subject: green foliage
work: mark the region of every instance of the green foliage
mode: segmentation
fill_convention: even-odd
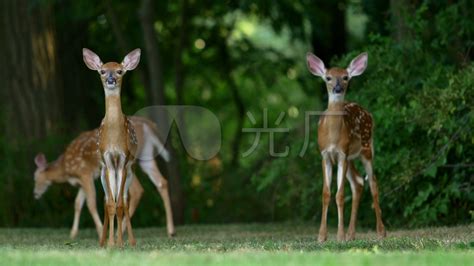
[[[370,45],[365,47],[369,54],[369,66],[365,74],[353,80],[346,99],[357,102],[372,112],[375,122],[375,170],[378,177],[382,207],[387,224],[416,226],[443,223],[448,224],[471,221],[469,211],[474,208],[472,188],[474,145],[472,134],[474,127],[474,64],[466,60],[472,46],[473,20],[460,16],[471,4],[464,0],[443,9],[426,0],[415,12],[415,16],[406,18],[409,29],[409,38],[397,43],[390,38],[379,35],[370,35]],[[286,209],[297,210],[291,217],[319,217],[322,176],[319,160],[320,156],[316,151],[301,159],[295,156],[290,159],[272,161],[253,179],[258,190],[279,195],[275,204],[278,212]],[[366,188],[359,217],[363,225],[373,224],[373,215],[370,207],[371,197]],[[361,51],[354,51],[329,65],[345,66]],[[299,142],[299,134],[287,141],[295,147]],[[314,146],[317,137],[311,137]],[[437,13],[427,13],[439,8]],[[452,28],[456,28],[456,33],[452,34]]]
[[[177,151],[185,199],[185,219],[186,223],[259,222],[292,220],[319,221],[321,213],[322,170],[316,139],[317,117],[311,117],[308,137],[305,131],[305,111],[324,110],[326,98],[322,82],[307,71],[304,55],[313,47],[327,51],[312,51],[326,59],[350,46],[353,51],[325,63],[330,66],[346,66],[354,56],[365,50],[369,52],[369,67],[363,75],[352,80],[346,100],[358,102],[373,114],[375,122],[375,169],[379,182],[382,208],[387,226],[416,226],[473,222],[474,196],[472,189],[474,170],[474,110],[474,65],[471,61],[474,42],[473,2],[468,0],[452,1],[409,1],[402,19],[407,26],[400,41],[393,38],[397,25],[392,25],[391,1],[358,0],[350,1],[329,1],[317,5],[310,1],[244,1],[163,1],[155,5],[156,17],[153,21],[163,68],[164,95],[168,104],[182,104],[202,106],[214,112],[222,123],[222,147],[220,153],[210,161],[197,161],[188,157],[178,139],[172,140]],[[96,75],[84,66],[80,57],[80,49],[87,46],[97,52],[104,61],[120,60],[127,48],[144,47],[140,13],[140,1],[121,1],[110,6],[108,1],[49,1],[37,0],[30,3],[36,8],[51,7],[54,11],[54,26],[57,36],[59,76],[64,82],[64,131],[62,135],[16,144],[0,135],[1,156],[0,174],[6,182],[0,182],[0,226],[70,226],[76,189],[68,185],[52,186],[39,202],[32,199],[33,156],[39,151],[44,151],[49,159],[57,157],[71,139],[81,131],[97,127],[104,111],[103,92]],[[124,112],[129,115],[150,104],[148,68],[150,58],[147,50],[143,49],[141,66],[125,78],[122,102]],[[138,173],[146,191],[133,221],[136,226],[152,226],[164,223],[162,204],[154,187],[143,174]],[[289,150],[289,155],[282,158],[269,156],[269,134],[263,134],[255,151],[245,158],[241,155],[252,146],[256,134],[241,133],[241,128],[261,128],[266,108],[271,128],[281,111],[286,114],[279,127],[291,129],[289,133],[275,133],[276,151]],[[370,192],[366,185],[357,223],[362,226],[372,227],[374,223]],[[333,27],[340,10],[345,8],[347,32],[340,32]],[[183,96],[180,100],[176,86],[179,74],[176,65],[182,59]],[[80,225],[93,225],[85,207]],[[335,225],[336,210],[332,203],[328,220]],[[307,136],[309,141],[305,156],[299,156]],[[351,203],[350,189],[346,189],[346,203]],[[256,123],[250,121],[247,113],[252,113]],[[346,204],[346,217],[350,214],[350,204]],[[113,25],[114,14],[118,19],[118,25]],[[99,200],[102,190],[97,188]]]

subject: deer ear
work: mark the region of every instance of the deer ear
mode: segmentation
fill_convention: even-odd
[[[140,60],[141,50],[138,48],[126,55],[122,63],[123,68],[128,71],[135,69],[138,65]]]
[[[348,68],[347,67],[347,71],[350,77],[358,76],[362,74],[365,70],[367,66],[368,60],[368,55],[365,51],[364,53],[362,53],[352,60]]]
[[[89,69],[94,70],[99,70],[101,67],[103,63],[102,64],[101,60],[97,54],[86,48],[83,48],[83,58],[84,62]]]
[[[306,56],[307,60],[307,65],[308,69],[312,74],[317,76],[324,77],[326,73],[326,69],[323,61],[312,53],[308,52]]]
[[[47,164],[47,160],[44,154],[42,153],[40,153],[36,155],[34,161],[37,167],[40,168],[46,168]]]

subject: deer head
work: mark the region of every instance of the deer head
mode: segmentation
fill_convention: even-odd
[[[44,154],[42,153],[36,155],[34,161],[37,167],[34,174],[35,185],[34,188],[34,195],[35,199],[39,199],[41,197],[51,184],[52,182],[49,177],[48,172],[48,163]]]
[[[103,87],[106,93],[106,95],[111,94],[120,93],[121,83],[122,85],[122,79],[125,73],[136,68],[140,60],[141,49],[136,49],[127,54],[121,63],[114,62],[110,62],[103,64],[99,56],[87,48],[83,48],[83,59],[87,67],[92,70],[98,71],[99,75],[100,75]]]
[[[334,67],[327,70],[323,61],[312,53],[307,53],[307,65],[309,70],[313,75],[321,77],[325,81],[327,90],[329,97],[329,102],[342,102],[348,87],[350,79],[353,77],[361,75],[365,70],[367,66],[368,54],[365,52],[354,58],[346,69]]]

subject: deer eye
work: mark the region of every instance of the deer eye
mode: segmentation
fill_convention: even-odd
[[[327,81],[331,81],[332,78],[328,76],[326,78]]]
[[[119,75],[122,75],[123,73],[123,71],[121,70],[117,70],[117,72],[115,72]]]
[[[107,72],[104,70],[100,70],[100,74],[103,75]]]
[[[348,76],[343,76],[343,80],[346,81],[348,80]]]

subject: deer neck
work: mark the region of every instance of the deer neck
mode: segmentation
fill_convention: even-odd
[[[344,100],[332,101],[330,99],[327,110],[324,123],[328,131],[331,142],[337,142],[340,137],[341,130],[344,124]]]
[[[104,121],[105,123],[110,124],[121,122],[123,119],[123,115],[122,111],[121,104],[120,94],[114,94],[106,96],[106,109]]]
[[[99,149],[102,154],[107,150],[112,151],[112,150],[119,151],[126,151],[127,135],[125,119],[126,119],[122,112],[120,98],[120,94],[116,94],[112,95],[106,95],[106,112],[99,131]]]
[[[330,115],[331,113],[330,117],[337,119],[342,119],[343,117],[345,103],[342,97],[336,100],[330,98],[328,104],[327,112],[328,111]]]
[[[65,170],[64,163],[64,157],[62,154],[57,160],[49,164],[46,170],[46,174],[49,180],[53,182],[59,183],[63,183],[67,181],[68,177]]]
[[[344,96],[346,95],[340,93],[338,94],[327,91],[329,92],[328,99],[328,110],[337,111],[343,111],[344,107]]]

